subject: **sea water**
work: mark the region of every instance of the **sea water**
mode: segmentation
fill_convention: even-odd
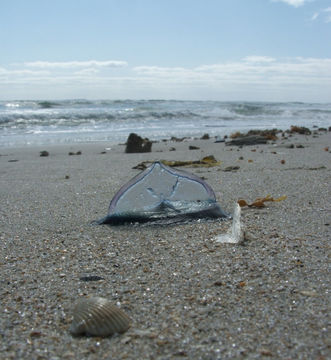
[[[252,129],[267,129],[276,128],[284,130],[289,129],[291,125],[328,128],[331,124],[331,103],[325,104],[293,103],[237,102],[201,101],[151,100],[100,100],[96,101],[80,100],[48,101],[0,101],[0,147],[77,143],[84,142],[106,142],[110,145],[125,142],[130,133],[134,132],[143,137],[147,137],[152,140],[168,139],[172,137],[199,137],[206,133],[210,135],[223,137],[237,131],[243,132]]]

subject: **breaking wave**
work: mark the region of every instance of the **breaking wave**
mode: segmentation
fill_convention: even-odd
[[[143,135],[156,139],[168,136],[196,136],[208,130],[211,135],[221,135],[252,128],[276,128],[285,129],[293,125],[327,127],[331,125],[331,104],[283,103],[202,101],[150,100],[100,100],[94,101],[82,99],[54,101],[47,100],[33,101],[0,101],[0,146],[19,143],[26,144],[71,141],[90,141],[121,141],[127,137],[129,132],[139,132]]]

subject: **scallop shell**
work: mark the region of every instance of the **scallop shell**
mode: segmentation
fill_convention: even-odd
[[[74,309],[73,316],[73,321],[69,330],[74,335],[79,335],[83,334],[95,336],[109,336],[118,333],[124,333],[130,326],[131,319],[120,309],[116,306],[112,305],[107,299],[100,297],[92,297],[78,301]]]

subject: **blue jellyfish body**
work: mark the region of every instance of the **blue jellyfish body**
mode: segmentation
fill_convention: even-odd
[[[224,212],[217,203],[214,192],[209,185],[200,178],[193,174],[168,167],[159,162],[154,162],[152,165],[136,176],[121,188],[112,199],[107,216],[96,223],[101,224],[108,224],[113,225],[136,222],[153,222],[182,221],[190,219],[211,218],[227,218],[230,216]]]

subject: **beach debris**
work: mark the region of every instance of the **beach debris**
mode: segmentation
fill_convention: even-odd
[[[174,136],[173,135],[170,139],[170,141],[181,142],[185,140],[186,139],[188,138],[186,137],[178,138]]]
[[[268,140],[270,140],[274,141],[278,139],[277,134],[282,130],[274,129],[269,129],[265,130],[251,130],[246,133],[242,133],[238,131],[230,135],[231,140],[227,142],[226,141],[226,145],[235,145],[239,146],[248,145],[262,144],[266,144]]]
[[[152,143],[149,139],[145,138],[145,139],[134,133],[130,133],[126,143],[126,147],[125,152],[128,153],[140,153],[151,152],[152,147]]]
[[[147,165],[153,163],[148,161],[144,161],[140,163],[133,167],[132,169],[143,170],[144,170],[149,166]]]
[[[322,165],[324,166],[314,167],[306,168],[306,170],[321,170],[326,169],[326,166]]]
[[[307,289],[309,290],[299,290],[298,293],[305,296],[309,296],[314,297],[318,296],[318,294],[315,290],[311,290]]]
[[[222,170],[225,172],[230,172],[239,170],[241,168],[238,166],[229,166],[225,168]]]
[[[281,164],[285,164],[286,162],[283,158],[280,162]]]
[[[225,142],[225,137],[222,138],[221,136],[217,136],[215,142],[216,143],[221,143]]]
[[[49,152],[45,150],[41,151],[40,152],[40,157],[45,157],[49,156]]]
[[[192,145],[190,145],[189,148],[189,150],[196,150],[200,149],[200,147]]]
[[[228,145],[234,145],[238,146],[249,145],[263,144],[267,144],[267,139],[263,136],[257,135],[254,135],[250,136],[236,137],[231,140],[226,142],[225,144]]]
[[[160,164],[161,163],[167,166],[174,167],[209,167],[220,166],[221,162],[215,159],[216,158],[212,155],[208,155],[210,156],[206,156],[200,160],[192,161],[178,160],[174,161],[164,160],[160,160]],[[149,165],[153,163],[153,161],[143,161],[132,168],[134,169],[145,170],[148,166]]]
[[[79,280],[88,282],[91,281],[97,281],[104,280],[104,278],[96,275],[90,275],[88,276],[83,276],[79,278],[81,279]]]
[[[240,199],[236,202],[241,206],[239,207],[246,207],[244,206],[252,207],[256,207],[258,208],[265,207],[265,202],[279,202],[284,200],[288,197],[286,195],[280,196],[281,197],[274,199],[269,193],[266,197],[262,198],[258,198],[250,204],[247,203],[246,200],[242,199]]]
[[[110,336],[116,333],[124,333],[130,327],[131,321],[129,317],[118,307],[112,304],[108,299],[100,297],[91,297],[86,299],[82,299],[78,301],[73,311],[73,321],[69,330],[71,334],[76,335],[99,336],[103,337]]]
[[[211,167],[218,166],[222,163],[216,159],[213,155],[209,155],[204,157],[200,160],[194,161],[175,161],[161,160],[161,163],[167,166],[174,167],[188,166],[193,167]]]
[[[291,133],[296,133],[304,135],[311,135],[311,130],[306,127],[300,126],[302,127],[298,126],[294,126],[292,125],[289,131]]]
[[[227,233],[218,235],[215,239],[216,242],[221,243],[231,243],[236,244],[241,243],[244,239],[244,232],[241,225],[241,206],[237,203],[236,203],[234,208],[232,225],[228,232]]]
[[[105,224],[116,225],[125,223],[144,222],[154,222],[160,224],[166,224],[186,221],[191,219],[214,218],[227,218],[229,217],[221,208],[216,201],[216,197],[214,192],[208,184],[196,175],[183,171],[177,169],[173,169],[160,162],[154,162],[151,166],[146,169],[136,176],[121,188],[115,195],[111,201],[108,214],[106,217],[96,222],[98,224]]]
[[[82,153],[82,151],[78,150],[80,151],[74,152],[71,151],[67,154],[70,156],[77,155],[81,155]]]
[[[20,160],[16,159],[12,159],[8,160],[8,162],[17,162]]]
[[[209,140],[210,138],[210,137],[208,133],[205,133],[201,138],[201,140]]]

